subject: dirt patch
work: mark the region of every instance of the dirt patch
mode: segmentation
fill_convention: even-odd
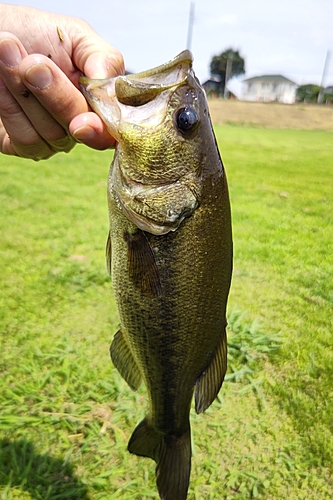
[[[211,99],[209,102],[211,117],[214,124],[235,124],[249,126],[256,126],[270,128],[280,128],[333,131],[333,106],[323,106],[307,104],[289,105],[274,103],[257,103],[238,101],[226,101],[222,99]]]

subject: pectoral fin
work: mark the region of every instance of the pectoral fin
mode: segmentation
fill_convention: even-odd
[[[141,375],[140,370],[135,360],[128,344],[121,330],[119,330],[115,335],[110,348],[110,353],[111,359],[113,363],[121,375],[133,390],[137,390],[139,387],[142,379]]]
[[[136,287],[140,289],[141,293],[150,297],[155,297],[161,294],[161,286],[160,277],[154,254],[146,235],[143,231],[139,229],[132,235],[125,233],[124,238],[128,245],[128,267],[130,277]]]
[[[197,413],[200,413],[204,411],[209,407],[216,397],[222,385],[227,367],[227,342],[225,329],[223,330],[220,341],[213,358],[209,366],[198,379],[196,383],[195,400],[195,408]]]

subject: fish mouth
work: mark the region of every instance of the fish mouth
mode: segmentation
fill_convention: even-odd
[[[152,102],[163,92],[186,83],[188,77],[192,72],[193,55],[189,50],[185,50],[169,62],[146,71],[139,73],[105,79],[90,79],[84,76],[80,76],[79,83],[80,89],[93,110],[98,114],[105,124],[110,134],[119,142],[121,138],[121,122],[124,114],[129,113],[124,109],[127,107],[136,107],[143,106]]]
[[[140,73],[117,77],[115,86],[116,94],[119,101],[124,104],[132,106],[139,106],[145,104],[153,99],[162,92],[185,82],[193,61],[193,56],[189,50],[185,50],[172,60],[164,64]]]

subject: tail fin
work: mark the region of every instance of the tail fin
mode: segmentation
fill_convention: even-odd
[[[188,430],[180,436],[170,435],[166,435],[158,432],[150,426],[148,420],[144,419],[136,428],[133,433],[128,445],[129,452],[137,455],[151,458],[155,460],[157,464],[156,471],[156,482],[160,496],[162,500],[186,500],[190,477],[191,463],[191,450],[190,427],[188,424]]]

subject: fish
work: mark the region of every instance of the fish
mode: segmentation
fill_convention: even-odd
[[[80,79],[80,87],[90,106],[101,118],[117,144],[108,179],[108,206],[110,225],[106,253],[107,267],[111,277],[121,326],[113,338],[110,350],[112,362],[129,386],[136,391],[144,381],[148,397],[148,414],[136,427],[128,443],[128,451],[139,456],[148,457],[156,461],[156,483],[160,498],[164,500],[186,500],[188,492],[191,466],[191,443],[190,412],[193,396],[197,414],[205,411],[219,394],[227,368],[226,309],[232,273],[232,236],[230,203],[226,175],[214,134],[205,93],[193,70],[193,55],[186,49],[169,62],[147,71],[101,80]]]

